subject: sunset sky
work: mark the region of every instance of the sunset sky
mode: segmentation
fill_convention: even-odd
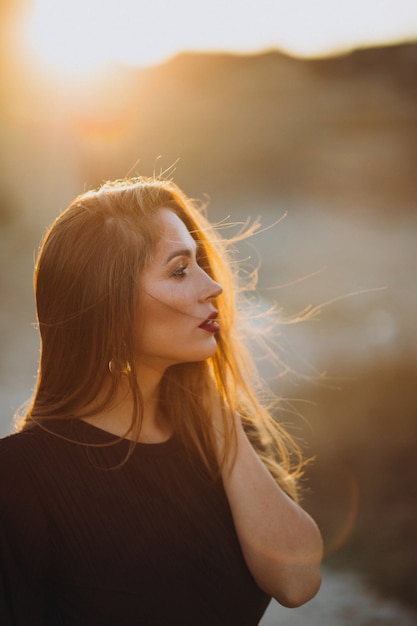
[[[31,55],[48,69],[67,73],[88,72],[114,61],[137,65],[146,65],[161,62],[178,52],[186,50],[209,51],[255,52],[271,48],[279,48],[296,56],[324,55],[355,47],[417,39],[417,0],[352,0],[342,3],[330,0],[215,0],[201,2],[197,0],[177,0],[171,3],[164,0],[121,0],[106,2],[99,0],[33,0],[22,17],[21,34],[23,44]]]

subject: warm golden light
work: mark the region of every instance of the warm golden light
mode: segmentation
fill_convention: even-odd
[[[149,65],[166,59],[181,48],[182,39],[176,22],[181,23],[181,17],[173,4],[171,9],[159,0],[146,4],[140,1],[124,0],[117,2],[103,2],[99,0],[71,0],[71,2],[62,2],[58,0],[36,0],[31,14],[26,22],[26,35],[29,48],[47,69],[60,72],[67,76],[83,76],[104,68],[110,63],[119,62],[131,65]]]
[[[27,38],[29,46],[44,66],[62,73],[80,75],[99,69],[114,61],[133,65],[148,65],[163,61],[178,52],[187,50],[210,51],[254,52],[270,48],[279,48],[296,55],[323,55],[357,46],[391,42],[396,40],[417,37],[417,10],[415,0],[352,0],[346,4],[336,3],[332,0],[274,0],[255,0],[243,3],[239,0],[212,0],[208,3],[194,0],[180,0],[170,3],[163,0],[109,0],[105,2],[101,0],[34,0],[32,11],[27,21]]]
[[[38,58],[48,69],[70,74],[88,74],[101,68],[110,58],[102,36],[97,37],[95,30],[98,24],[94,17],[94,13],[99,10],[99,2],[87,3],[74,1],[63,3],[52,0],[36,0],[33,13],[27,24],[27,32],[28,44]]]

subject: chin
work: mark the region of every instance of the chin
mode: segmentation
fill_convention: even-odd
[[[189,359],[186,360],[181,362],[191,362],[189,363],[196,362],[201,362],[214,356],[217,350],[217,346],[216,346],[211,349],[205,350],[206,351],[201,351],[201,353],[195,353],[194,355],[190,355]]]
[[[212,345],[205,350],[205,355],[202,360],[206,359],[207,358],[213,357],[217,351],[218,348],[217,343],[217,342],[213,337],[213,341]]]

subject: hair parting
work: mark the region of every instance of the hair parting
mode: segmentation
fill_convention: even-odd
[[[136,178],[106,183],[97,190],[82,194],[54,221],[41,244],[34,280],[41,345],[40,363],[35,394],[20,427],[24,429],[36,423],[48,429],[48,420],[88,416],[111,405],[121,384],[128,384],[134,400],[131,429],[134,439],[140,431],[143,402],[135,370],[135,347],[132,338],[140,303],[139,279],[142,271],[152,260],[157,239],[156,216],[160,208],[172,209],[184,223],[197,244],[199,263],[211,278],[222,285],[224,294],[215,302],[223,328],[217,338],[217,350],[214,356],[202,362],[174,365],[167,369],[161,381],[159,403],[168,414],[176,433],[187,449],[198,454],[210,474],[216,478],[228,453],[234,451],[236,436],[230,414],[238,414],[257,453],[276,480],[293,499],[298,498],[298,479],[302,471],[301,449],[271,414],[269,403],[271,394],[258,375],[254,360],[245,343],[251,326],[245,319],[248,309],[239,275],[239,265],[232,258],[233,245],[259,231],[260,221],[244,222],[236,235],[228,240],[219,235],[228,223],[211,224],[205,216],[203,207],[187,197],[173,182],[158,179]],[[216,462],[215,439],[211,416],[213,401],[219,402],[226,433],[224,458]],[[116,366],[110,374],[109,363],[130,364],[130,372]],[[255,289],[256,271],[249,275],[249,290]],[[105,394],[101,394],[104,380],[109,381]]]

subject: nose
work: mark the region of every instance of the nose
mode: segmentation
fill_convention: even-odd
[[[212,300],[218,297],[222,294],[223,290],[222,286],[211,278],[203,269],[204,280],[204,286],[201,292],[200,301],[204,302]]]

